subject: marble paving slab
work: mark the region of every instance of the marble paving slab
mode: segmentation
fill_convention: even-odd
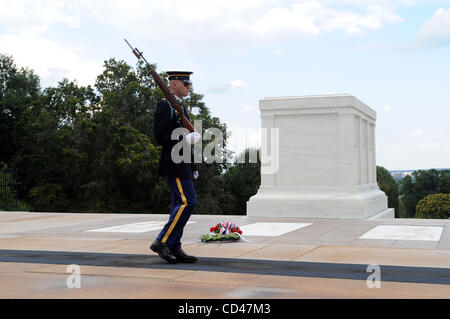
[[[145,222],[136,223],[120,225],[115,226],[96,229],[91,230],[87,230],[87,232],[98,232],[133,233],[141,233],[153,231],[162,229],[167,222],[165,221],[149,221]],[[186,224],[192,224],[196,222],[189,222]]]
[[[429,226],[415,226],[393,225],[379,225],[374,228],[360,237],[360,239],[376,239],[399,240],[429,241],[439,241],[442,235],[443,227]]]
[[[255,223],[247,225],[240,227],[245,237],[250,236],[259,236],[276,237],[293,231],[298,229],[312,225],[311,223],[270,223],[258,222],[260,223]]]

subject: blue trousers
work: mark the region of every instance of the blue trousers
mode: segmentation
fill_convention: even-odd
[[[181,248],[181,238],[183,234],[183,230],[191,215],[196,205],[196,196],[192,179],[168,178],[167,179],[172,195],[172,202],[169,220],[156,239],[167,245],[170,250],[177,250]]]

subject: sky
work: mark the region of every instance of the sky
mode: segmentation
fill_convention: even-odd
[[[157,71],[188,70],[193,72],[194,92],[201,94],[211,113],[227,125],[231,134],[228,138],[230,149],[238,153],[246,147],[258,147],[260,143],[260,120],[259,101],[267,97],[300,96],[331,94],[351,94],[376,111],[376,164],[390,170],[444,168],[450,168],[450,0],[227,0],[156,1],[150,0],[18,0],[10,1],[0,0],[0,53],[12,55],[18,67],[28,67],[41,77],[41,87],[55,86],[64,78],[75,80],[81,85],[94,85],[96,78],[102,71],[104,61],[114,57],[135,67],[137,60],[123,40],[125,38],[141,51],[149,62],[157,64]]]

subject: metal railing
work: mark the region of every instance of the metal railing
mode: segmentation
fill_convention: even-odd
[[[17,176],[17,172],[12,169],[2,169],[0,172],[0,210],[13,210],[18,208],[17,193],[18,193]]]

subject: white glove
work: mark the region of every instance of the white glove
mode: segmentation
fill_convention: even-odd
[[[199,175],[198,171],[194,171],[193,174],[194,180],[198,178],[199,176]]]
[[[201,135],[200,134],[196,132],[191,132],[193,133],[190,133],[185,136],[186,140],[187,143],[191,145],[196,143],[201,139]]]

